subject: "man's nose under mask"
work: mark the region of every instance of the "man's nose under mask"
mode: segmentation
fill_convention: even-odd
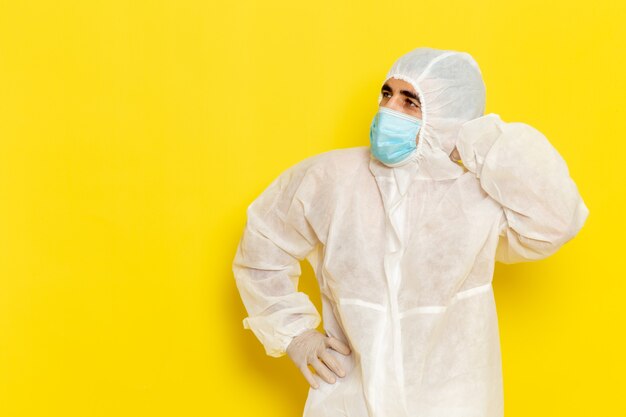
[[[385,165],[392,166],[406,160],[415,154],[417,147],[416,138],[422,124],[422,120],[404,113],[384,107],[380,107],[372,121],[370,129],[370,142],[372,155]]]

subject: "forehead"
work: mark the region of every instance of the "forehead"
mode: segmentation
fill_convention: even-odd
[[[387,79],[385,83],[386,84],[390,86],[393,90],[396,90],[401,89],[410,91],[414,93],[416,93],[416,92],[411,84],[403,80],[397,79],[392,77],[388,79]]]

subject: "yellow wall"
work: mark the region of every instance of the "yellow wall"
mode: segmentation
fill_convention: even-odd
[[[563,155],[591,213],[581,234],[549,259],[532,264],[497,265],[495,283],[501,333],[507,417],[624,415],[625,367],[624,257],[626,169],[623,163],[626,113],[625,2],[617,1],[528,0],[517,2],[476,0],[387,2],[320,0],[315,2],[257,1],[109,1],[59,0],[0,2],[0,416],[196,416],[219,415],[290,417],[301,415],[308,385],[287,357],[269,358],[252,333],[241,326],[245,312],[232,278],[231,263],[243,226],[246,206],[283,170],[308,156],[334,148],[366,145],[381,80],[396,57],[418,46],[468,51],[479,61],[487,86],[487,112],[499,113],[505,121],[523,121],[540,129]],[[305,264],[300,286],[320,305],[311,269]]]

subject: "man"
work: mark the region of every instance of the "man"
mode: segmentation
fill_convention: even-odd
[[[254,332],[270,356],[289,355],[311,385],[303,417],[339,416],[362,417],[501,417],[503,413],[502,372],[497,318],[492,286],[494,262],[510,263],[537,260],[550,256],[579,232],[589,213],[561,155],[539,131],[524,123],[504,123],[497,114],[484,115],[485,88],[478,65],[468,53],[419,47],[399,58],[389,70],[379,97],[379,109],[371,124],[370,146],[339,149],[312,156],[284,171],[248,208],[246,225],[232,266],[237,286],[249,315],[242,323]],[[297,290],[300,263],[305,258],[311,263],[320,286],[325,334],[317,330],[321,317],[307,295]]]

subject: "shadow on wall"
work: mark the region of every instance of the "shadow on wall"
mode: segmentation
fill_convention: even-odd
[[[507,305],[506,309],[511,313],[518,313],[524,315],[523,311],[533,304],[533,298],[536,298],[538,294],[543,294],[542,299],[550,291],[553,286],[545,282],[545,276],[550,274],[552,269],[551,265],[555,265],[554,258],[559,255],[557,253],[550,258],[529,262],[523,262],[512,264],[495,263],[495,267],[493,280],[493,284],[495,299],[497,305]]]

